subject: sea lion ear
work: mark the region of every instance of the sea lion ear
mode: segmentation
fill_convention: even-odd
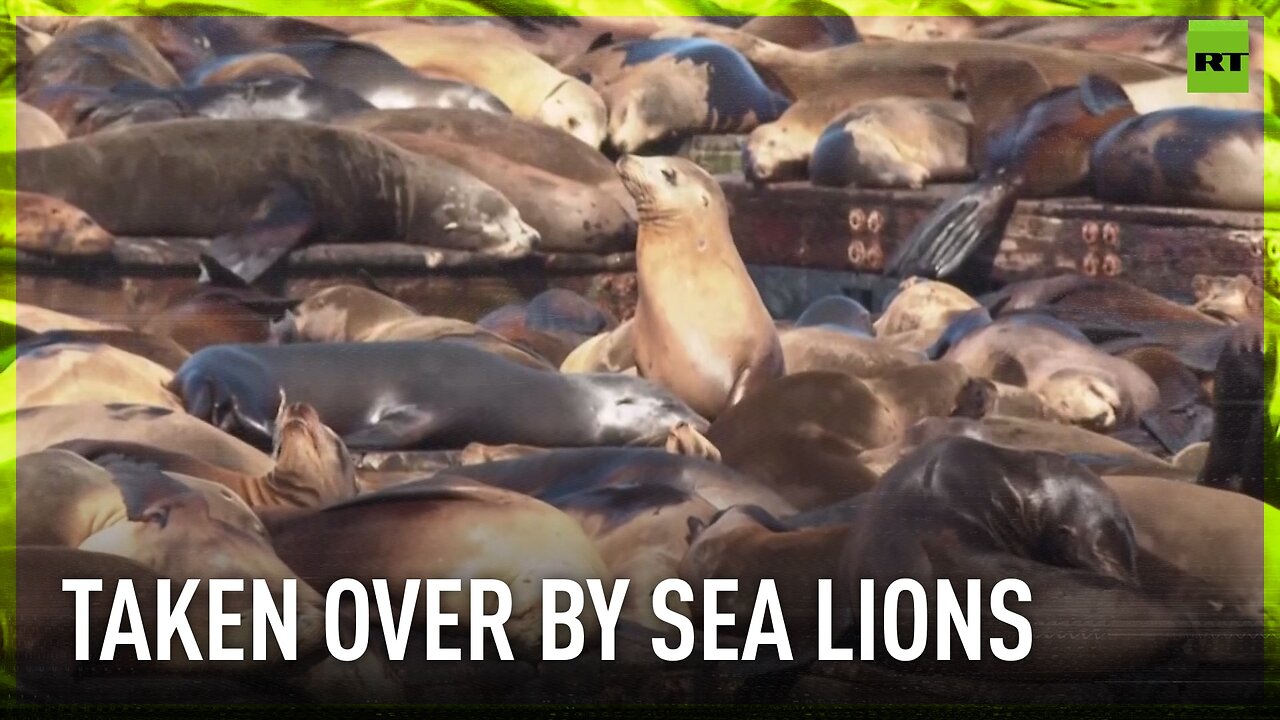
[[[1105,76],[1090,74],[1083,79],[1079,86],[1082,103],[1093,116],[1100,116],[1119,109],[1128,108],[1132,109],[1132,103],[1122,86]]]

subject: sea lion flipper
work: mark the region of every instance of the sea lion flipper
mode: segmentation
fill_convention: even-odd
[[[1132,108],[1132,102],[1122,86],[1105,76],[1091,74],[1083,78],[1079,86],[1081,102],[1090,113],[1095,116],[1103,116],[1110,112],[1127,107]]]
[[[1016,200],[1016,182],[999,179],[974,184],[946,201],[916,227],[886,267],[886,273],[894,278],[918,276],[934,279],[946,279],[974,273],[973,282],[984,282],[990,270],[1005,224],[1012,213]]]
[[[207,253],[209,259],[215,264],[235,275],[246,285],[251,285],[300,243],[315,229],[316,221],[310,202],[294,188],[283,184],[276,186],[268,197],[260,204],[253,221],[239,231],[225,234],[214,239]]]
[[[401,450],[411,448],[427,440],[440,425],[439,417],[425,411],[419,407],[406,405],[391,409],[381,415],[377,422],[346,435],[343,440],[350,450]]]

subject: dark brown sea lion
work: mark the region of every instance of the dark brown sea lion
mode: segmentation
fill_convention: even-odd
[[[773,322],[734,245],[723,192],[707,172],[686,159],[625,157],[618,163],[624,182],[637,201],[641,223],[637,246],[638,294],[633,333],[639,374],[672,390],[703,416],[711,418],[785,372],[782,350]]]
[[[1101,74],[1088,74],[1074,87],[1053,89],[1024,107],[1021,98],[1010,97],[1010,71],[990,66],[970,71],[975,76],[966,81],[969,106],[974,109],[975,136],[983,139],[975,165],[979,176],[977,182],[951,197],[914,228],[886,267],[886,273],[899,277],[961,278],[979,286],[986,284],[1004,227],[1019,197],[1039,197],[1077,193],[1087,188],[1090,168],[1090,153],[1096,140],[1115,125],[1137,113],[1118,83]],[[1015,107],[1011,116],[998,106],[1001,97]],[[1023,75],[1037,72],[1029,63],[1021,64]],[[983,108],[993,116],[979,117],[979,108]]]
[[[272,321],[297,304],[294,300],[278,297],[250,288],[232,287],[209,283],[199,283],[188,293],[180,297],[174,304],[147,320],[142,328],[149,334],[170,339],[191,352],[213,344],[264,342],[269,339]]]
[[[109,19],[97,19],[79,23],[63,32],[58,33],[51,44],[34,57],[19,83],[19,93],[59,84],[78,84],[107,89],[121,82],[136,81],[158,87],[174,87],[180,84],[178,75],[165,59],[140,35],[124,26]]]
[[[175,377],[174,384],[190,414],[264,444],[269,441],[280,397],[314,406],[323,422],[337,432],[352,449],[393,450],[433,447],[460,447],[473,441],[488,444],[518,443],[547,447],[660,443],[682,421],[702,430],[706,422],[666,390],[639,378],[610,375],[564,375],[530,369],[477,349],[446,342],[388,342],[279,345],[275,346],[231,345],[208,347],[193,355]]]
[[[509,341],[539,354],[558,368],[572,351],[590,338],[613,329],[618,324],[611,315],[594,303],[571,291],[554,287],[537,295],[526,304],[509,306],[494,311],[477,321],[477,325],[501,336]]]
[[[538,121],[561,130],[597,149],[605,139],[607,112],[604,100],[586,83],[562,72],[519,45],[481,41],[476,38],[461,38],[428,25],[414,25],[355,36],[355,40],[372,44],[411,68],[428,75],[435,74],[469,83],[493,93],[519,118]]]
[[[20,250],[44,255],[65,256],[100,256],[110,252],[116,239],[84,211],[58,198],[43,194],[18,191],[15,195],[16,230],[15,245]]]
[[[743,168],[747,178],[755,182],[774,182],[806,178],[810,155],[820,136],[832,119],[859,103],[884,97],[893,96],[950,99],[954,93],[951,69],[940,65],[902,71],[888,70],[859,78],[836,92],[802,97],[788,107],[777,120],[759,126],[749,134],[743,152]]]
[[[973,176],[969,155],[972,118],[966,105],[957,101],[893,96],[861,102],[833,119],[822,133],[811,151],[807,175],[813,184],[822,186],[893,187],[922,188],[927,182],[946,182],[968,180]]]
[[[601,579],[609,593],[612,580],[598,552],[574,520],[544,502],[516,493],[465,482],[452,486],[412,484],[386,489],[316,511],[278,520],[269,527],[278,553],[308,582],[322,589],[339,579],[352,578],[367,584],[374,579],[387,579],[392,597],[402,597],[407,579],[454,578],[461,580],[463,592],[442,593],[440,612],[457,613],[465,628],[473,611],[466,592],[472,579],[496,579],[506,583],[512,594],[510,619],[503,625],[513,651],[526,657],[542,646],[542,579],[551,578],[573,580]],[[589,636],[598,630],[595,615],[588,609],[581,618]],[[424,603],[418,602],[415,624],[424,622]],[[372,611],[369,621],[377,623],[378,612]]]
[[[85,210],[109,231],[123,235],[217,237],[208,254],[218,264],[251,283],[305,238],[399,240],[511,258],[528,253],[538,235],[520,219],[517,211],[496,190],[452,166],[403,151],[384,140],[350,130],[280,120],[250,121],[191,120],[123,130],[42,149],[20,151],[17,156],[19,189],[55,195]],[[126,190],[114,177],[133,177]]]
[[[1266,337],[1262,322],[1252,321],[1235,327],[1219,360],[1213,376],[1213,427],[1208,458],[1199,476],[1201,484],[1240,492],[1260,500],[1270,500],[1274,482],[1269,478],[1264,465],[1265,435],[1271,425],[1266,416],[1265,380],[1274,376],[1274,348],[1267,348],[1264,343],[1275,342]]]
[[[785,98],[768,88],[747,60],[729,46],[703,39],[674,38],[628,42],[595,50],[574,61],[566,72],[587,79],[602,95],[609,108],[609,143],[620,154],[667,149],[667,145],[688,135],[750,131],[758,125],[776,120],[789,104]]]
[[[1263,192],[1263,155],[1264,133],[1280,133],[1280,122],[1264,112],[1192,107],[1180,107],[1149,113],[1119,124],[1096,140],[1090,161],[1093,195],[1110,202],[1215,208],[1252,211],[1271,209]]]

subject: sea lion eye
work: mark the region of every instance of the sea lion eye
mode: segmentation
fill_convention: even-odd
[[[663,177],[665,178],[670,185],[675,186],[677,177],[676,172],[672,169],[663,169],[662,172]]]

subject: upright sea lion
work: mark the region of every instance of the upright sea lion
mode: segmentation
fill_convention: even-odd
[[[818,300],[808,306],[795,321],[796,327],[806,327],[813,326],[835,328],[849,333],[868,337],[872,336],[872,322],[870,312],[858,301],[843,295],[829,295]]]
[[[111,251],[115,239],[84,211],[57,198],[42,194],[18,191],[15,195],[15,244],[18,249],[28,252],[58,256],[100,256]]]
[[[278,553],[308,582],[324,589],[341,577],[368,583],[374,579],[387,579],[392,597],[403,597],[407,579],[454,578],[462,580],[462,592],[442,593],[440,612],[456,613],[464,627],[468,624],[474,605],[466,600],[471,579],[495,579],[506,583],[512,592],[511,618],[503,625],[514,652],[528,658],[542,646],[542,579],[551,578],[573,580],[601,579],[609,593],[612,579],[597,551],[574,520],[541,501],[512,492],[470,484],[447,486],[414,484],[385,489],[313,512],[280,519],[269,527]],[[588,611],[581,618],[588,634],[599,631],[594,612]],[[424,603],[418,602],[414,614],[415,624],[423,622]],[[378,612],[370,612],[370,622],[378,623]]]
[[[279,120],[191,120],[136,128],[17,153],[18,189],[55,195],[85,210],[108,230],[123,235],[217,237],[207,254],[217,263],[249,283],[261,276],[306,236],[317,235],[327,240],[358,239],[398,240],[473,251],[507,259],[528,253],[538,236],[496,190],[448,164],[402,151],[387,141],[350,130]],[[134,179],[126,187],[115,181],[119,175]]]
[[[746,59],[728,46],[702,39],[679,38],[630,42],[597,50],[581,58],[569,72],[586,77],[600,92],[609,107],[609,142],[619,154],[633,153],[657,146],[660,151],[669,143],[691,134],[748,132],[760,124],[775,121],[790,103],[767,87]]]
[[[148,406],[116,404],[83,404],[36,407],[18,410],[14,417],[23,429],[14,448],[19,455],[37,452],[65,442],[82,439],[127,441],[185,454],[210,464],[252,476],[264,476],[274,468],[273,462],[268,455],[186,413]]]
[[[1263,290],[1246,275],[1237,275],[1233,277],[1197,275],[1193,279],[1193,290],[1196,297],[1195,309],[1211,316],[1235,322],[1242,322],[1262,317],[1263,305]]]
[[[926,182],[964,181],[972,176],[969,160],[969,137],[972,120],[966,105],[955,101],[918,98],[890,97],[860,103],[833,120],[825,129],[812,150],[808,171],[812,183],[825,186],[896,187],[922,188]]]
[[[36,56],[19,80],[19,93],[59,84],[78,84],[107,89],[121,82],[137,81],[158,87],[174,87],[180,84],[178,75],[165,59],[140,35],[124,26],[109,19],[95,19],[79,23],[56,35],[52,43]]]
[[[617,163],[625,184],[636,200],[641,222],[637,244],[638,297],[633,330],[637,367],[641,375],[669,388],[703,416],[711,418],[785,372],[782,350],[773,323],[732,241],[723,191],[707,172],[686,159],[626,157]]]
[[[605,189],[572,181],[533,167],[517,164],[499,154],[483,148],[417,134],[380,130],[375,133],[408,151],[447,162],[469,173],[498,190],[516,207],[522,219],[539,233],[538,249],[545,252],[585,252],[604,254],[629,250],[634,244],[636,225],[634,215]]]
[[[174,384],[190,414],[262,442],[269,441],[280,396],[314,406],[324,423],[338,433],[351,448],[364,450],[462,446],[470,442],[493,444],[515,443],[551,447],[664,442],[670,429],[683,421],[703,429],[706,422],[673,396],[643,379],[608,375],[564,375],[533,370],[473,348],[450,343],[385,342],[266,346],[232,345],[210,347],[194,354],[175,377]]]
[[[510,109],[492,93],[462,82],[424,77],[373,45],[342,39],[319,39],[273,47],[272,51],[296,60],[317,80],[353,91],[375,107],[387,109],[396,108],[429,107],[466,109],[499,114],[510,114]]]
[[[1193,107],[1181,107],[1145,114],[1119,124],[1096,140],[1090,161],[1093,195],[1110,202],[1202,207],[1252,211],[1270,210],[1263,192],[1263,147],[1266,132],[1280,133],[1280,121],[1263,112]]]
[[[1083,467],[1052,453],[1006,450],[964,438],[938,440],[907,457],[885,476],[850,520],[851,532],[840,562],[842,584],[848,589],[854,616],[861,602],[861,578],[875,581],[873,607],[882,607],[886,588],[891,581],[907,576],[924,585],[929,607],[937,608],[936,581],[949,579],[964,608],[967,578],[980,578],[984,595],[997,580],[1017,576],[1030,586],[1033,602],[1020,604],[1019,613],[1029,621],[1035,638],[1027,658],[1017,663],[992,662],[984,651],[980,660],[967,662],[967,672],[996,673],[1003,679],[1094,675],[1147,669],[1170,658],[1188,639],[1192,628],[1180,610],[1145,594],[1137,586],[1137,548],[1132,523],[1113,490]],[[925,619],[899,608],[898,620],[904,630]],[[936,641],[930,634],[921,658],[938,658]],[[1061,626],[1091,628],[1088,634],[1053,632]],[[883,635],[877,632],[874,644],[877,658],[885,657]],[[983,628],[988,627],[991,609],[983,603]]]
[[[599,147],[605,137],[607,114],[605,103],[589,85],[560,71],[520,46],[458,38],[425,24],[398,29],[364,34],[353,38],[378,47],[409,67],[427,74],[437,74],[470,83],[493,93],[518,117],[539,121],[562,130],[592,147]]]
[[[761,124],[749,134],[743,152],[743,166],[747,179],[756,182],[776,182],[803,178],[807,175],[810,156],[823,131],[834,118],[859,103],[889,96],[916,97],[944,100],[952,98],[954,91],[950,68],[938,65],[898,71],[892,68],[854,79],[837,91],[802,97],[792,104],[774,122]]]
[[[962,277],[980,285],[987,281],[1004,227],[1019,197],[1038,197],[1079,192],[1088,186],[1091,146],[1108,130],[1136,113],[1120,85],[1103,75],[1093,74],[1084,77],[1076,87],[1052,90],[1005,120],[998,117],[979,122],[975,109],[975,131],[984,137],[976,183],[950,198],[916,226],[886,267],[886,273],[900,277],[919,275],[936,278]],[[1008,74],[987,67],[986,74],[969,85],[969,102],[972,109],[984,106],[991,94],[1007,94]],[[1029,65],[1023,64],[1024,73],[1033,71]]]
[[[18,100],[16,104],[16,116],[15,121],[16,143],[15,149],[21,150],[31,148],[46,147],[58,144],[66,140],[66,134],[54,119],[41,110],[29,104]]]
[[[134,403],[181,410],[181,402],[164,387],[172,380],[172,371],[140,356],[107,345],[94,343],[62,343],[23,352],[3,373],[13,378],[15,390],[12,400],[14,409],[47,405],[90,403]]]

